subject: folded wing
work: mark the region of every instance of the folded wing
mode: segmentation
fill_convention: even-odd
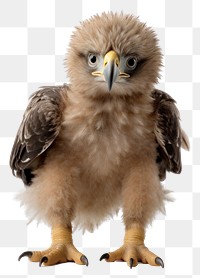
[[[62,100],[61,91],[63,87],[59,86],[52,86],[50,87],[43,87],[38,91],[32,95],[28,106],[24,114],[23,119],[16,136],[12,150],[10,158],[10,165],[12,169],[13,174],[23,179],[24,183],[28,186],[31,182],[32,175],[31,171],[31,167],[34,161],[46,151],[51,145],[59,134],[61,125],[63,107],[64,105]]]
[[[155,127],[154,131],[158,145],[157,150],[158,155],[157,158],[157,162],[159,166],[159,171],[160,179],[164,180],[166,176],[166,170],[174,173],[180,173],[182,168],[181,157],[181,146],[185,149],[189,150],[189,142],[186,134],[181,128],[180,123],[179,112],[175,104],[174,99],[170,97],[167,93],[159,90],[152,91],[152,96],[154,100],[155,117],[156,117]]]

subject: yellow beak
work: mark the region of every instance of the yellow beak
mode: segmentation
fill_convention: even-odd
[[[104,67],[103,74],[106,81],[107,82],[109,91],[112,89],[113,84],[116,80],[120,73],[119,66],[119,60],[118,56],[115,51],[111,50],[105,55],[104,60]]]
[[[119,59],[117,53],[114,51],[112,50],[110,51],[105,55],[104,60],[104,67],[106,67],[109,62],[111,62],[115,64],[117,66],[119,66]]]
[[[102,71],[98,71],[92,72],[92,75],[97,76],[104,76],[105,81],[107,82],[109,91],[111,90],[114,83],[117,79],[119,77],[130,77],[130,75],[123,72],[120,72],[119,66],[120,62],[119,58],[116,52],[112,50],[111,49],[104,57],[103,65],[103,69]]]

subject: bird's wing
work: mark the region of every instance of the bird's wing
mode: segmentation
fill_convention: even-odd
[[[180,173],[182,168],[181,159],[181,150],[180,152],[181,147],[186,148],[184,149],[189,149],[189,142],[186,134],[181,128],[180,123],[179,112],[175,104],[175,100],[166,93],[157,89],[152,92],[152,96],[154,100],[154,109],[156,118],[155,127],[154,131],[158,145],[157,149],[158,153],[157,161],[159,165],[160,175],[161,180],[165,179],[166,171],[170,171],[176,173]]]
[[[14,175],[20,176],[22,179],[23,170],[28,169],[32,162],[44,152],[53,143],[55,139],[58,135],[60,131],[61,123],[62,119],[63,103],[61,93],[63,86],[50,86],[48,87],[43,87],[38,91],[32,95],[32,96],[23,117],[23,119],[16,136],[12,150],[10,158],[10,166],[12,170]]]

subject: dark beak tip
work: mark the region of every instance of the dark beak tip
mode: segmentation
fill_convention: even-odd
[[[112,61],[110,62],[109,62],[106,66],[104,70],[104,74],[105,80],[107,83],[108,88],[109,92],[111,91],[114,84],[116,80],[119,75],[119,70],[117,65]]]
[[[110,83],[108,86],[108,91],[110,92],[112,88],[112,85]]]

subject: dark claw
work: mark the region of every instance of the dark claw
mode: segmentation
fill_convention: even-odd
[[[39,263],[39,267],[41,267],[43,263],[47,263],[48,262],[48,258],[45,256],[43,257],[42,258]]]
[[[163,260],[159,257],[156,257],[155,262],[155,263],[163,268],[164,268],[164,264]]]
[[[30,257],[34,254],[30,251],[26,251],[24,252],[19,256],[18,261],[20,261],[22,257],[28,256],[26,257],[32,258]]]
[[[82,255],[80,259],[83,264],[87,266],[89,265],[89,263],[87,257],[84,255]]]
[[[104,259],[109,259],[109,257],[110,257],[108,253],[103,254],[100,258],[100,262],[101,261]]]
[[[132,259],[134,258],[130,258],[130,269],[132,269],[134,260]]]

